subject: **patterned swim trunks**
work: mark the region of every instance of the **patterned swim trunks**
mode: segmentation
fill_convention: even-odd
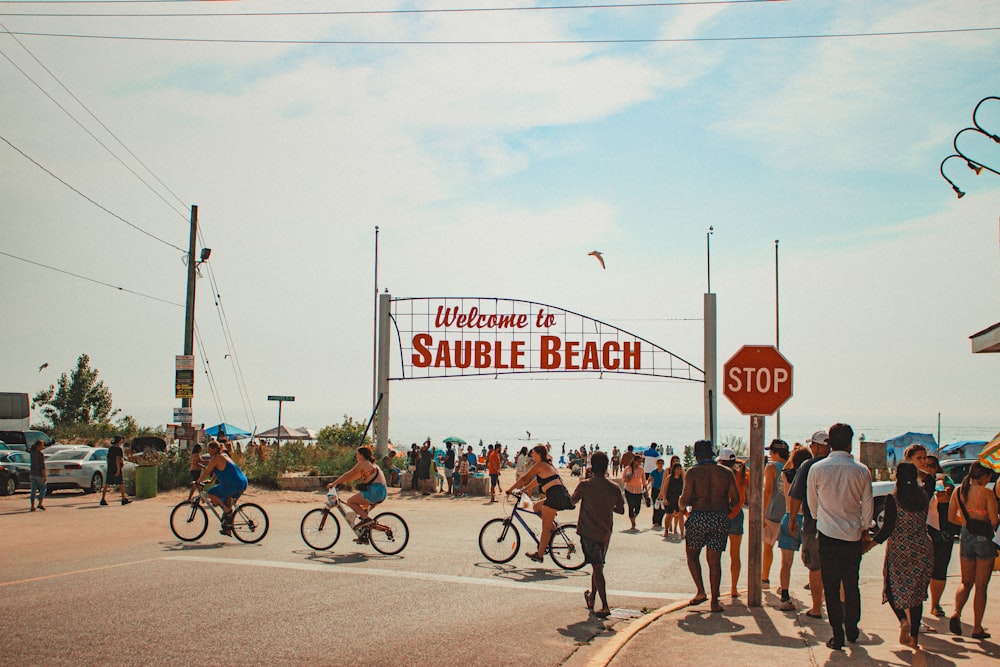
[[[686,548],[692,550],[698,550],[705,546],[715,551],[721,552],[725,551],[728,540],[729,528],[729,520],[726,512],[716,511],[692,511],[686,522],[685,527]]]

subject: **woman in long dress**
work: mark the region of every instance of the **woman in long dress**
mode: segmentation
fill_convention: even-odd
[[[912,463],[900,463],[896,469],[896,489],[885,499],[885,523],[868,548],[877,543],[887,542],[883,571],[884,580],[883,603],[888,601],[900,624],[900,643],[918,649],[918,634],[933,566],[933,545],[926,526],[929,499],[918,481],[918,469]]]

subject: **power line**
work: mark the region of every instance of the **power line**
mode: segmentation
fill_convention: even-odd
[[[33,78],[23,69],[0,49],[0,54],[16,69],[36,87],[40,91],[75,123],[82,129],[95,141],[103,148],[116,160],[130,172],[152,192],[173,210],[183,217],[181,218],[186,220],[183,215],[176,209],[158,192],[143,179],[133,168],[128,165],[100,139],[67,109],[61,104],[50,94]],[[0,28],[7,34],[13,37],[15,33],[10,32],[5,25],[0,22]],[[21,42],[15,38],[19,45],[27,51]],[[148,166],[146,171],[149,171]]]
[[[185,249],[175,245],[145,230],[102,205],[57,175],[34,159],[12,143],[5,137],[0,134],[0,139],[17,152],[60,183],[87,201],[125,224],[159,242],[183,253],[187,252]]]
[[[690,43],[835,39],[878,37],[919,36],[1000,31],[999,27],[990,27],[845,33],[706,37],[672,38],[620,38],[598,39],[532,40],[311,40],[162,37],[9,31],[11,35],[58,38],[189,43],[287,45],[400,46],[461,46],[546,45],[635,44]]]
[[[174,302],[158,297],[115,285],[92,278],[54,267],[21,257],[0,250],[0,255],[2,255],[40,267],[114,289],[171,305],[184,308],[183,304]]]
[[[68,18],[93,17],[108,18],[223,17],[292,17],[380,15],[447,14],[556,11],[577,10],[602,10],[656,8],[713,5],[730,5],[786,2],[786,0],[678,0],[670,2],[619,3],[501,7],[428,8],[414,9],[337,10],[315,11],[245,12],[111,13],[84,13],[0,12],[0,15],[20,17],[51,17]]]

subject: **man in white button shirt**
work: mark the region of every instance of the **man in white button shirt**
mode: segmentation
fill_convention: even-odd
[[[861,609],[859,582],[860,563],[864,545],[872,539],[868,532],[873,511],[871,476],[867,467],[855,460],[851,453],[854,432],[849,425],[837,423],[829,428],[830,456],[811,467],[807,481],[807,498],[817,523],[819,550],[827,609],[833,636],[826,644],[830,649],[841,650],[846,641],[853,643],[858,640]],[[840,600],[841,585],[844,591],[844,602]]]

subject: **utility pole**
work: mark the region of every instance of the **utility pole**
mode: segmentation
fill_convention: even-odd
[[[184,345],[183,354],[189,356],[193,356],[194,350],[195,297],[196,291],[197,243],[198,205],[192,205],[190,216],[190,235],[187,266],[187,289],[185,313]],[[190,408],[192,404],[192,398],[182,398],[182,408]],[[190,448],[190,441],[185,440],[186,445]]]

